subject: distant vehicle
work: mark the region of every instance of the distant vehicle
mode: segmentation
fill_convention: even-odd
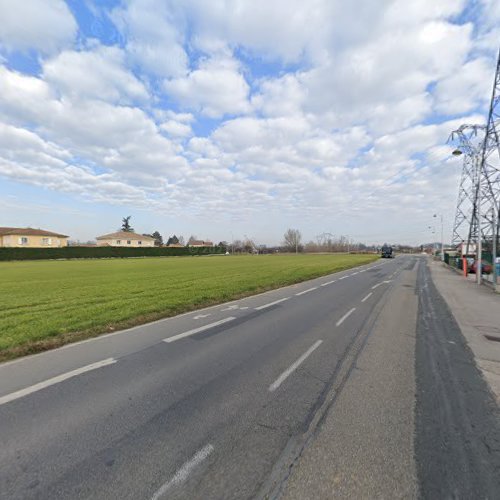
[[[393,258],[393,251],[392,247],[386,244],[385,243],[382,247],[381,252],[381,257],[384,258]]]

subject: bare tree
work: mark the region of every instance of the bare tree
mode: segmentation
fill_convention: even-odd
[[[253,240],[247,237],[246,238],[243,243],[243,248],[245,252],[250,253],[258,253],[257,247],[256,246]]]
[[[298,229],[292,229],[290,228],[285,232],[284,237],[283,246],[289,251],[294,251],[296,254],[301,248],[301,241],[302,235]]]

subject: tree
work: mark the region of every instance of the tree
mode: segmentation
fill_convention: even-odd
[[[197,236],[193,235],[192,234],[188,240],[188,245],[194,244],[192,243],[198,240]]]
[[[289,251],[297,252],[302,249],[300,248],[301,241],[301,232],[297,229],[292,229],[290,228],[285,232],[284,237],[283,246]]]
[[[179,239],[174,233],[174,235],[168,238],[167,245],[179,244]]]
[[[249,238],[247,237],[243,243],[243,248],[246,253],[257,253],[256,246],[254,242]]]
[[[131,216],[127,216],[127,217],[122,218],[122,225],[121,230],[127,232],[134,232],[134,229],[130,226],[130,222]]]
[[[183,236],[181,236],[183,235],[179,236],[178,240],[179,244],[183,245],[184,246],[185,244],[185,240]]]
[[[241,253],[243,251],[244,243],[240,240],[237,239],[232,242],[233,251],[237,253]]]
[[[220,241],[217,246],[223,249],[224,253],[225,251],[226,253],[229,246],[228,242],[224,241]]]
[[[163,239],[161,234],[157,231],[156,231],[151,234],[151,235],[155,240],[155,246],[161,247],[162,245],[163,247]]]

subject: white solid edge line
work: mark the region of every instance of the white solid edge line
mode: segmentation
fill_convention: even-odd
[[[193,469],[208,457],[214,449],[213,445],[208,444],[197,452],[189,461],[183,464],[181,468],[177,470],[173,477],[156,491],[150,500],[159,500],[171,487],[184,482],[187,478]]]
[[[113,358],[108,358],[101,361],[94,363],[85,366],[62,374],[9,394],[0,397],[0,405],[4,404],[23,397],[55,384],[62,382],[68,379],[93,370],[115,363],[117,360]]]
[[[296,293],[295,295],[298,296],[308,293],[317,289],[319,287],[315,286],[317,287],[313,287],[309,289]]]
[[[287,300],[289,300],[290,297],[287,297],[280,299],[257,307],[255,307],[255,310],[261,310],[272,306],[278,304]]]
[[[373,293],[374,292],[369,292],[361,301],[361,302],[365,302]]]
[[[355,307],[350,310],[341,318],[337,321],[336,326],[340,326],[356,309]]]
[[[163,342],[170,343],[175,341],[192,335],[203,331],[222,324],[226,323],[235,319],[235,317],[228,317],[223,319],[216,322],[212,323],[193,329],[187,331],[177,335],[163,339]]]
[[[302,362],[304,362],[307,357],[322,344],[323,340],[318,340],[301,356],[286,370],[269,386],[269,391],[272,392],[276,390],[286,379],[289,375],[295,371]]]

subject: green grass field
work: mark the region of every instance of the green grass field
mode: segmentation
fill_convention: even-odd
[[[367,263],[379,258],[373,255],[281,255],[190,257],[92,260],[0,262],[0,360],[61,345],[68,342],[144,322],[263,291]]]

